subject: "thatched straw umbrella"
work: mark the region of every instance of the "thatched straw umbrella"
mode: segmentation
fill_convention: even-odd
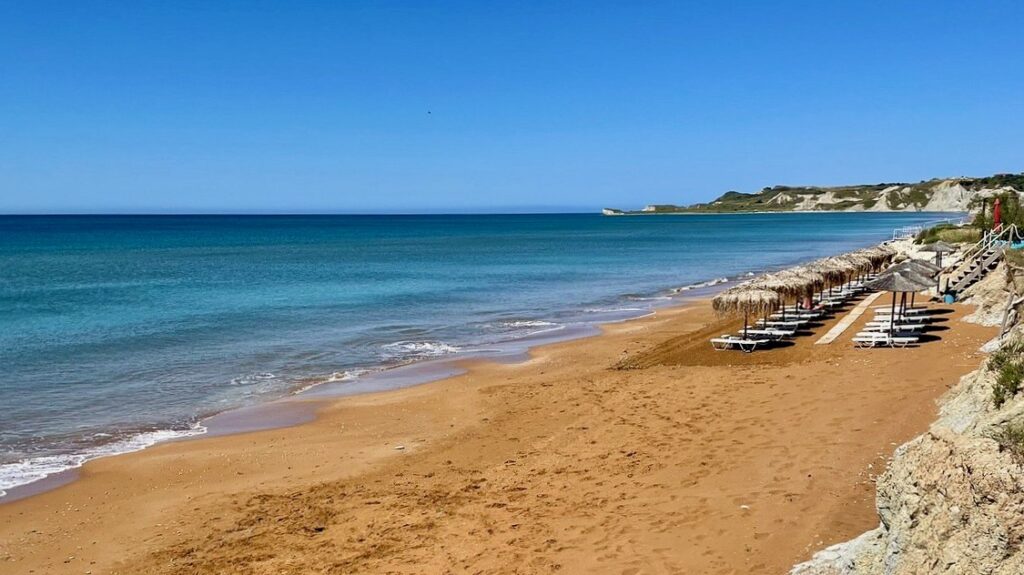
[[[874,264],[872,258],[866,254],[858,251],[859,252],[852,252],[838,256],[837,258],[846,262],[851,266],[852,270],[850,274],[846,279],[851,284],[854,278],[869,273],[874,270]]]
[[[890,337],[893,333],[896,322],[896,297],[897,291],[904,295],[908,292],[914,292],[930,287],[930,280],[908,270],[891,270],[885,272],[867,285],[873,289],[884,291],[889,291],[893,293],[890,317],[889,329]],[[901,309],[906,307],[901,305]]]
[[[860,251],[856,251],[840,255],[839,258],[849,262],[853,267],[854,265],[856,271],[864,271],[869,270],[873,267],[872,259],[866,254]]]
[[[849,264],[846,262],[835,257],[826,257],[810,262],[806,267],[822,275],[827,282],[842,280],[849,271]]]
[[[929,287],[935,284],[938,292],[938,285],[934,283],[938,274],[941,269],[934,265],[923,260],[909,259],[890,268],[891,271],[905,271],[920,277],[916,278],[928,283]],[[916,296],[916,292],[911,292],[911,301],[910,305],[913,306]]]
[[[742,312],[744,317],[744,338],[746,338],[749,324],[749,315],[767,315],[779,306],[780,298],[779,294],[772,290],[752,286],[748,284],[735,286],[720,293],[712,299],[712,305],[715,312],[721,316]]]
[[[898,270],[894,269],[885,272],[867,285],[873,289],[892,292],[893,294],[890,316],[890,335],[892,335],[896,321],[896,296],[897,292],[901,293],[903,300],[901,304],[901,309],[905,309],[905,296],[907,292],[915,293],[930,286],[930,280],[909,270]]]
[[[807,266],[796,266],[786,271],[799,276],[812,285],[809,287],[824,287],[826,281],[824,276]]]
[[[874,268],[872,271],[877,272],[885,268],[894,258],[897,254],[896,250],[890,246],[884,245],[874,246],[860,251],[869,257],[872,261]]]
[[[803,287],[801,295],[812,295],[817,290],[823,289],[827,283],[826,277],[808,266],[798,266],[788,270],[792,275],[799,278]]]
[[[909,259],[896,265],[893,269],[910,269],[928,277],[934,277],[941,271],[940,267],[925,260],[915,259]]]
[[[783,304],[790,298],[798,302],[800,297],[808,297],[813,294],[815,290],[822,289],[826,284],[826,280],[823,275],[805,266],[798,266],[772,274],[774,283],[782,285],[781,289],[769,283],[763,285],[769,289],[775,289],[780,295]],[[787,309],[783,305],[783,320]]]
[[[893,255],[892,251],[881,246],[861,249],[853,253],[868,259],[871,265],[870,272],[877,271],[881,269],[892,259]]]
[[[782,308],[783,319],[785,319],[785,303],[788,298],[792,297],[796,297],[806,291],[808,282],[803,277],[796,274],[791,270],[780,270],[782,271],[761,275],[745,283],[747,287],[772,291],[776,293],[780,301],[780,305]]]
[[[753,279],[748,283],[752,287],[766,289],[774,291],[782,297],[792,296],[801,293],[806,287],[806,282],[803,277],[797,275],[790,270],[782,270],[782,271],[766,274]]]
[[[850,274],[854,271],[855,267],[851,262],[838,257],[829,257],[813,261],[807,265],[809,269],[819,274],[825,278],[830,294],[834,285],[843,283]]]
[[[942,254],[956,251],[956,248],[940,240],[922,247],[920,251],[935,253],[935,263],[938,267],[942,268]]]

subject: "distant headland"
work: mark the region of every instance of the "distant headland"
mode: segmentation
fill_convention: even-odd
[[[727,192],[711,202],[682,206],[668,204],[647,206],[640,210],[603,209],[602,214],[609,216],[645,215],[672,215],[702,213],[796,212],[811,211],[829,211],[906,212],[910,211],[965,212],[979,199],[1009,192],[1020,194],[1024,191],[1024,173],[1014,174],[998,174],[980,178],[966,177],[927,180],[916,183],[885,183],[829,187],[779,185],[765,188],[756,193]]]

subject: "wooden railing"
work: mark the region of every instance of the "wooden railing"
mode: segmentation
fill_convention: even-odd
[[[949,224],[958,226],[962,226],[968,222],[969,218],[965,216],[957,218],[945,218],[928,221],[917,225],[909,226],[904,226],[900,228],[894,228],[892,236],[892,240],[906,239],[916,237],[922,230],[942,224]]]
[[[997,231],[987,231],[981,239],[964,250],[961,261],[950,271],[944,274],[949,284],[959,286],[972,275],[977,276],[966,281],[970,282],[981,277],[986,272],[977,270],[978,267],[989,266],[994,259],[995,254],[986,255],[994,248],[998,249],[1008,246],[1021,239],[1022,235],[1016,225],[1010,224]]]

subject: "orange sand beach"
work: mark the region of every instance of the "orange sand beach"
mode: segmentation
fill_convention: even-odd
[[[935,399],[981,362],[979,348],[996,330],[958,321],[970,308],[944,305],[931,341],[909,349],[854,349],[849,340],[863,318],[831,345],[812,345],[843,313],[787,347],[750,354],[712,351],[706,339],[736,328],[735,322],[717,320],[705,301],[604,328],[602,335],[540,347],[523,363],[472,362],[464,375],[405,389],[322,402],[316,420],[292,427],[165,444],[144,451],[89,462],[75,482],[32,497],[0,505],[0,574],[22,574],[551,573],[782,573],[820,549],[876,526],[873,480],[896,445],[925,430],[936,414]]]

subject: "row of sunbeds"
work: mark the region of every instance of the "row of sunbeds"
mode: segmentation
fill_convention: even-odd
[[[854,282],[843,287],[819,292],[813,299],[814,305],[810,310],[794,305],[789,305],[765,318],[758,320],[753,328],[748,328],[737,334],[726,334],[710,340],[715,351],[738,350],[749,353],[773,343],[795,337],[798,331],[809,323],[823,318],[833,310],[844,305],[853,298],[859,297],[867,288],[860,282]]]
[[[919,342],[921,333],[927,326],[930,320],[928,309],[921,307],[904,307],[874,306],[875,315],[874,319],[866,323],[864,329],[853,337],[854,346],[865,348],[876,347],[905,347]]]

